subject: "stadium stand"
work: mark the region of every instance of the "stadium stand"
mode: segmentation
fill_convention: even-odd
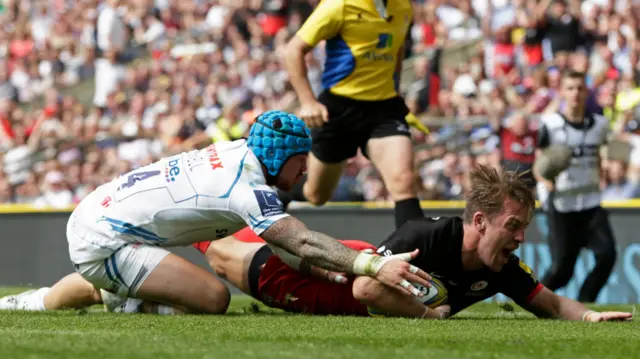
[[[0,203],[22,203],[63,208],[77,202],[95,187],[114,176],[165,155],[203,146],[212,141],[242,138],[255,115],[269,108],[294,110],[297,102],[278,58],[281,47],[314,8],[317,0],[193,0],[20,1],[6,0],[0,9],[0,164]],[[476,161],[501,167],[503,157],[499,127],[518,133],[535,133],[537,116],[562,106],[555,97],[560,72],[570,67],[588,73],[591,110],[611,118],[613,143],[607,150],[605,199],[637,198],[640,175],[640,100],[637,27],[640,9],[629,1],[608,2],[604,0],[570,1],[566,6],[556,0],[439,0],[414,2],[415,16],[410,35],[402,88],[409,106],[432,130],[429,135],[414,131],[423,199],[461,199],[467,186],[465,170]],[[350,161],[333,201],[388,201],[388,197],[380,178],[361,154]],[[320,47],[306,58],[315,92],[319,92],[324,50]]]

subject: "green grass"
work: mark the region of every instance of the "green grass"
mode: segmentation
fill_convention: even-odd
[[[448,321],[335,317],[315,317],[289,314],[252,304],[253,300],[245,296],[233,297],[229,313],[223,316],[163,316],[101,313],[97,308],[88,311],[38,312],[0,312],[0,359],[23,358],[181,358],[325,358],[330,359],[425,358],[598,358],[638,358],[640,347],[640,325],[638,321],[619,323],[591,323],[539,320],[522,311],[506,312],[494,304],[479,304]],[[608,306],[607,308],[630,311],[632,306]],[[16,289],[0,289],[0,296],[16,292]]]

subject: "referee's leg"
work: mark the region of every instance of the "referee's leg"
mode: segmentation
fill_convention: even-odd
[[[553,263],[541,281],[543,285],[553,291],[561,288],[568,284],[573,275],[575,264],[582,246],[581,237],[573,235],[580,227],[573,227],[576,225],[582,225],[578,223],[574,224],[572,218],[573,213],[559,213],[552,208],[547,211],[549,230],[548,241]],[[577,232],[581,235],[581,230]]]
[[[366,150],[368,156],[381,175],[385,185],[395,203],[395,222],[396,228],[400,228],[404,223],[412,219],[424,217],[417,195],[417,177],[414,165],[414,155],[413,146],[410,136],[408,126],[404,120],[394,122],[377,128],[367,143]]]
[[[587,247],[594,252],[595,260],[595,267],[585,280],[579,294],[579,301],[584,302],[595,302],[600,291],[607,281],[613,269],[617,257],[614,235],[608,218],[608,214],[605,209],[598,207],[590,215],[589,222],[586,233],[587,237]]]

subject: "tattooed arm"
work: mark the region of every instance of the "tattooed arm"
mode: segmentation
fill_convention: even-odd
[[[296,256],[300,258],[300,265],[312,265],[339,272],[353,273],[353,267],[357,257],[360,253],[345,246],[330,236],[310,230],[302,222],[291,216],[289,216],[277,221],[260,235],[282,259],[288,262],[292,256]],[[288,252],[290,256],[287,255],[284,251]]]

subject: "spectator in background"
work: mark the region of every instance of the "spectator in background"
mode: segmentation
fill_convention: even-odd
[[[602,193],[603,200],[608,201],[617,201],[626,200],[634,198],[638,195],[638,183],[635,181],[631,181],[626,178],[627,166],[623,161],[616,160],[618,161],[608,161],[606,168],[605,179],[606,177],[605,186]]]
[[[135,168],[169,153],[203,147],[215,139],[236,138],[258,113],[271,108],[294,110],[297,100],[278,58],[287,40],[291,38],[316,5],[317,0],[255,1],[206,0],[179,2],[172,0],[143,1],[123,0],[112,2],[94,0],[49,2],[24,0],[6,6],[0,31],[0,99],[7,110],[0,111],[0,156],[9,155],[2,172],[13,172],[19,163],[31,163],[9,188],[14,200],[29,201],[39,196],[46,171],[41,164],[56,158],[67,183],[77,198],[126,167]],[[413,132],[413,141],[420,146],[416,162],[422,199],[460,199],[465,190],[464,169],[476,162],[497,164],[494,135],[487,135],[487,118],[507,124],[513,113],[521,109],[530,127],[535,127],[538,114],[563,108],[557,97],[560,71],[569,68],[588,72],[589,112],[604,114],[610,121],[621,150],[613,151],[615,159],[626,164],[627,179],[640,178],[640,155],[636,148],[638,93],[638,6],[630,2],[583,1],[581,9],[544,0],[484,1],[451,0],[416,3],[410,32],[413,54],[429,53],[429,57],[415,57],[412,80],[403,85],[406,101],[413,113],[427,117],[433,132],[426,136]],[[109,56],[100,50],[97,21],[105,6],[115,9],[125,36],[124,55],[115,59],[129,61],[139,47],[148,51],[151,59],[127,64],[123,72],[97,71],[101,86],[95,94],[102,98],[101,111],[89,110],[84,102],[67,106],[60,93],[92,76]],[[360,153],[347,166],[359,175],[347,175],[339,182],[340,189],[353,188],[372,200],[388,201],[388,195],[377,172],[369,170],[370,164]],[[551,51],[557,32],[549,32],[549,18],[559,19],[571,15],[568,25],[579,24],[580,38],[576,45]],[[304,57],[313,93],[319,96],[325,44],[321,43]],[[480,46],[462,48],[459,54],[452,50],[483,31]],[[34,126],[45,108],[52,113],[40,131]],[[31,138],[36,145],[25,161],[19,155]],[[499,38],[507,56],[500,59],[494,46]],[[512,73],[509,77],[495,75],[496,64]],[[18,105],[33,103],[33,109],[16,111]],[[349,197],[342,192],[331,200]]]
[[[120,0],[106,0],[99,12],[97,20],[97,46],[99,58],[96,61],[96,68],[95,93],[93,102],[96,107],[103,109],[106,105],[107,95],[113,92],[117,84],[124,76],[124,51],[128,42],[128,33],[125,24],[119,11]]]
[[[520,174],[522,179],[527,180],[533,191],[536,183],[532,171],[535,156],[535,152],[537,141],[537,130],[533,129],[522,112],[516,112],[507,118],[504,124],[497,120],[492,121],[492,127],[499,137],[500,141],[501,165],[504,170],[510,171],[514,171]]]

